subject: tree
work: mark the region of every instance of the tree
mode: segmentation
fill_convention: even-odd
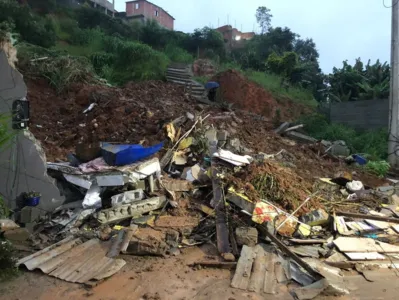
[[[261,29],[262,34],[266,33],[271,26],[271,19],[273,16],[270,12],[272,11],[271,10],[264,6],[260,7],[259,7],[256,12],[256,18],[259,25]]]
[[[389,94],[390,66],[387,63],[381,64],[378,59],[375,64],[371,65],[370,59],[365,67],[362,61],[358,58],[353,66],[346,61],[343,62],[343,68],[334,68],[333,73],[329,75],[328,82],[330,86],[329,93],[330,99],[333,101],[353,101],[360,100],[383,99],[388,98]]]
[[[312,39],[304,39],[306,40],[301,39],[297,39],[294,43],[294,51],[298,54],[300,61],[305,62],[316,62],[319,57],[319,54],[316,48],[316,45]]]

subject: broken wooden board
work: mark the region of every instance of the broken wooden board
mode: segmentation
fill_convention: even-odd
[[[294,247],[289,247],[290,250],[294,253],[301,256],[302,257],[310,257],[319,258],[320,256],[320,251],[323,250],[323,249],[317,246],[296,246]]]
[[[169,216],[161,216],[155,221],[155,225],[156,227],[169,228],[183,228],[187,227],[192,228],[197,227],[199,223],[199,218],[195,217],[189,217]]]
[[[266,273],[265,271],[264,278],[264,284],[263,289],[264,293],[269,294],[275,294],[276,292],[277,281],[275,275],[275,265],[277,257],[273,252],[269,252],[267,256]]]
[[[248,290],[254,292],[259,293],[263,287],[264,283],[264,276],[266,272],[267,256],[266,247],[263,245],[259,244],[255,247],[256,255],[256,256],[253,267],[253,271],[249,284]]]
[[[365,222],[366,222],[375,228],[380,229],[386,229],[390,227],[391,225],[395,225],[394,224],[387,222],[374,220],[366,219]]]
[[[234,288],[245,290],[247,290],[249,285],[251,272],[253,263],[256,256],[256,253],[253,248],[244,245],[241,252],[241,255],[238,261],[237,266],[231,285]]]
[[[327,240],[321,239],[290,239],[289,241],[296,244],[310,245],[313,244],[322,244],[327,243]]]
[[[277,261],[275,264],[275,276],[278,283],[286,283],[288,281],[284,268],[283,263],[281,261]]]
[[[385,217],[377,215],[363,214],[352,213],[342,212],[336,212],[337,215],[342,216],[350,217],[351,218],[362,219],[367,220],[365,219],[371,220],[375,220],[380,221],[389,222],[397,224],[399,223],[399,218],[393,218]]]
[[[360,261],[363,260],[383,260],[387,259],[386,257],[376,252],[351,252],[349,253],[345,253],[345,254],[349,259],[354,260]]]
[[[375,240],[368,238],[360,238],[344,237],[340,237],[333,242],[338,249],[342,252],[367,252],[390,253],[399,253],[399,246],[391,245],[387,243],[380,242],[376,242]]]
[[[275,273],[275,264],[278,260],[277,256],[274,252],[274,247],[261,244],[256,245],[258,246],[251,248],[243,245],[243,247],[240,258],[237,265],[236,271],[231,284],[232,287],[259,293],[263,292],[267,294],[276,294],[277,281]],[[282,270],[283,274],[284,270]]]

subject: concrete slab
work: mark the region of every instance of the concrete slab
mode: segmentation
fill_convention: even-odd
[[[43,150],[40,145],[29,131],[25,130],[17,133],[9,147],[1,150],[0,155],[0,193],[5,200],[6,204],[12,209],[17,208],[17,203],[16,199],[24,192],[28,192],[34,190],[42,194],[40,205],[38,207],[42,212],[51,211],[62,204],[65,199],[54,184],[54,180],[47,176],[46,160]],[[27,88],[20,73],[9,65],[7,57],[4,51],[0,51],[0,114],[7,114],[11,116],[11,109],[13,101],[19,99],[24,99],[27,95]]]

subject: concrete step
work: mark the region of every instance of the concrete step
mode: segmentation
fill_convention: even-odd
[[[183,81],[192,82],[192,78],[190,77],[186,77],[178,76],[171,74],[166,74],[166,78],[169,78],[173,80]]]
[[[178,84],[183,85],[187,86],[185,85],[190,85],[191,83],[190,81],[177,79],[168,77],[166,77],[166,78],[168,82],[172,82]]]
[[[166,72],[166,76],[168,76],[180,79],[187,79],[191,80],[192,78],[192,76],[190,75],[177,74],[175,73]]]
[[[181,80],[175,79],[168,77],[166,77],[167,81],[170,82],[171,82],[182,85],[189,87],[196,88],[198,89],[199,87],[195,84],[191,82],[193,81]]]
[[[204,87],[200,84],[196,83],[195,81],[183,79],[167,76],[166,77],[167,81],[172,82],[179,84],[188,86],[193,89],[198,90],[204,90]]]
[[[167,68],[167,71],[170,72],[176,73],[179,74],[191,74],[190,70],[188,69],[179,69],[171,68]]]

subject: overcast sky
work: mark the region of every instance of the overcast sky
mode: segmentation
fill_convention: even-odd
[[[175,30],[186,32],[192,32],[196,28],[207,26],[217,27],[227,24],[228,16],[230,25],[236,26],[240,30],[246,31],[259,30],[256,23],[255,14],[256,10],[260,5],[270,8],[273,15],[272,26],[286,26],[303,38],[313,38],[320,53],[320,64],[323,71],[327,73],[331,72],[333,67],[342,65],[342,61],[348,59],[351,63],[359,56],[365,61],[379,59],[384,62],[390,60],[390,46],[391,10],[383,6],[383,0],[256,0],[152,0],[154,4],[159,5],[175,18]],[[115,0],[116,10],[125,12],[125,2],[121,0]],[[390,6],[392,0],[385,0],[385,5]]]

